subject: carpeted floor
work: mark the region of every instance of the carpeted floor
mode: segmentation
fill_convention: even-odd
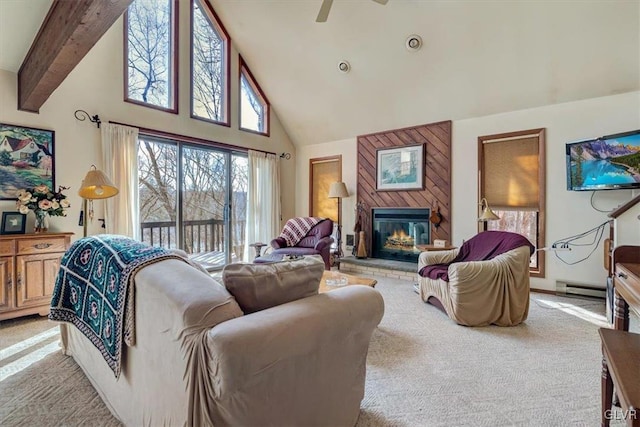
[[[373,336],[369,353],[365,396],[357,427],[381,426],[599,426],[601,353],[597,329],[604,324],[604,301],[561,297],[532,293],[529,317],[525,324],[509,328],[493,327],[469,328],[456,325],[441,312],[421,301],[409,282],[378,277],[377,288],[385,298],[385,316]],[[0,322],[0,426],[119,426],[74,361],[55,350],[56,335],[51,330],[54,325],[38,318]],[[19,346],[24,339],[34,335],[29,343]],[[37,361],[25,367],[30,358]]]

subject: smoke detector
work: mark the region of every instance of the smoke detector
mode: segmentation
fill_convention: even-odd
[[[348,61],[345,60],[341,60],[338,64],[338,70],[343,73],[347,73],[350,71],[351,67]]]
[[[405,47],[410,51],[419,51],[423,44],[422,38],[418,35],[413,34],[413,35],[408,36],[405,43]]]

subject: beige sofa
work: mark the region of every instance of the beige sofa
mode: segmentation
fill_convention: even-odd
[[[226,426],[350,426],[356,423],[364,393],[365,365],[371,334],[382,318],[384,307],[382,298],[376,290],[362,286],[351,286],[297,300],[253,313],[244,315],[235,300],[220,282],[179,260],[169,259],[143,268],[135,277],[136,345],[124,349],[122,374],[117,380],[96,348],[73,325],[61,324],[63,351],[75,359],[113,414],[126,426]]]

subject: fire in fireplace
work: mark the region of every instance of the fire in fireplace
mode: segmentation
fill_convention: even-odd
[[[429,208],[373,208],[372,219],[372,257],[411,262],[417,262],[420,251],[415,245],[428,245],[430,241],[430,225],[429,220],[430,212]]]

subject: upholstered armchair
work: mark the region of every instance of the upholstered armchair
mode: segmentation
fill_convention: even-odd
[[[529,304],[529,264],[534,248],[524,236],[514,233],[498,231],[485,231],[464,242],[460,248],[451,250],[426,252],[420,253],[418,265],[420,296],[424,302],[428,302],[443,310],[453,320],[459,324],[469,326],[481,326],[491,324],[502,326],[514,326],[527,319]]]
[[[289,246],[283,237],[277,237],[270,242],[273,249],[272,255],[321,255],[325,265],[326,270],[330,270],[330,250],[333,239],[331,236],[333,229],[333,222],[329,219],[325,219],[317,224],[294,246]]]

